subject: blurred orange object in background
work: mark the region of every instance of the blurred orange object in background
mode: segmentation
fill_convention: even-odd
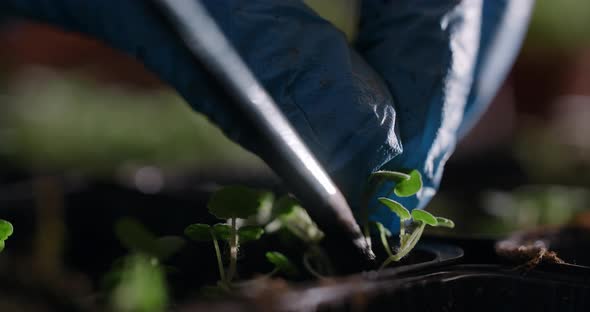
[[[116,51],[98,41],[72,33],[67,33],[45,25],[23,22],[18,22],[5,27],[0,27],[0,66],[10,73],[32,65],[37,65],[68,70],[82,71],[101,81],[126,84],[130,86],[147,88],[162,87],[162,84],[157,77],[145,69],[142,64],[130,57]]]

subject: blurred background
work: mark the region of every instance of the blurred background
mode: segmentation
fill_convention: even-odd
[[[21,220],[21,224],[37,222],[37,233],[53,233],[53,238],[35,238],[30,242],[41,252],[52,253],[40,242],[59,238],[65,230],[58,220],[62,215],[98,218],[99,212],[130,208],[126,205],[155,205],[153,200],[146,200],[141,194],[168,196],[157,209],[196,207],[198,202],[183,200],[223,182],[274,185],[277,179],[259,159],[228,140],[202,116],[190,111],[184,101],[136,62],[92,40],[41,25],[11,20],[0,25],[0,217]],[[448,165],[440,193],[428,208],[457,221],[456,234],[499,236],[515,230],[543,224],[556,224],[568,222],[590,222],[590,216],[584,216],[590,202],[590,42],[590,2],[581,0],[538,0],[526,41],[515,65],[491,106],[480,122],[461,143]],[[353,0],[306,1],[353,39],[357,14]],[[20,208],[34,206],[39,216],[31,221]],[[117,200],[139,195],[141,202]],[[85,200],[71,201],[81,194],[85,194]]]

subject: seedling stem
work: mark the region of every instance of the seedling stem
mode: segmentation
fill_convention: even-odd
[[[236,271],[236,267],[238,251],[238,239],[236,223],[236,218],[230,218],[231,228],[230,251],[230,260],[228,278],[229,281],[233,280],[234,275]]]
[[[227,283],[227,281],[225,275],[225,271],[223,265],[220,249],[219,244],[217,238],[212,230],[210,232],[212,237],[215,250],[216,254],[217,262],[221,281]]]

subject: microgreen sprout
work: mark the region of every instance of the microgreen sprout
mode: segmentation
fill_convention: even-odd
[[[13,233],[13,227],[11,223],[5,220],[0,219],[0,252],[4,251],[5,246],[5,242]]]
[[[367,189],[365,193],[364,205],[362,219],[364,226],[364,233],[368,243],[371,247],[371,240],[368,216],[370,214],[369,207],[369,201],[374,197],[376,192],[380,189],[383,184],[389,182],[395,183],[392,189],[386,195],[388,198],[392,193],[399,197],[406,197],[413,196],[421,190],[422,186],[422,178],[420,172],[417,170],[412,170],[407,173],[395,171],[387,171],[383,170],[372,173],[369,178]]]
[[[122,266],[119,273],[119,280],[111,295],[111,301],[114,311],[127,312],[158,312],[165,311],[169,301],[166,279],[164,270],[161,266],[154,262],[154,258],[140,253],[134,253],[124,258],[121,264]]]
[[[425,229],[426,225],[437,227],[442,227],[453,228],[454,224],[452,220],[441,217],[436,217],[424,210],[415,209],[411,213],[399,203],[389,198],[382,197],[377,200],[398,216],[400,221],[399,242],[399,246],[397,250],[394,254],[389,244],[388,239],[392,234],[380,223],[376,222],[377,229],[383,246],[388,255],[388,257],[381,266],[382,269],[392,262],[398,262],[409,253],[416,245],[420,239]],[[413,229],[411,233],[407,232],[407,227],[408,223],[414,225]]]
[[[370,178],[372,180],[377,180],[377,183],[380,184],[386,181],[397,182],[393,190],[394,194],[400,197],[408,197],[413,195],[417,193],[422,187],[422,180],[420,172],[417,170],[411,170],[408,174],[394,171],[377,171],[372,174]]]
[[[188,226],[183,233],[194,241],[212,241],[214,246],[219,270],[220,278],[219,286],[227,290],[231,287],[232,281],[236,275],[237,271],[237,260],[240,244],[260,239],[264,232],[264,228],[257,226],[248,226],[238,227],[238,220],[245,219],[257,214],[261,206],[267,198],[266,193],[240,186],[228,186],[214,193],[208,203],[208,209],[211,214],[220,219],[227,220],[227,223],[219,223],[212,226],[205,224],[193,224]],[[229,247],[229,266],[226,272],[219,242],[220,240],[226,242]]]
[[[415,195],[421,190],[423,185],[421,175],[418,170],[412,170],[407,173],[394,171],[376,171],[369,177],[368,186],[368,190],[365,194],[365,203],[363,219],[365,235],[369,244],[371,244],[368,217],[369,211],[368,207],[370,199],[374,197],[376,192],[381,189],[384,183],[390,182],[394,183],[392,189],[383,197],[379,197],[378,201],[398,216],[400,222],[399,237],[399,246],[394,254],[389,244],[389,239],[392,235],[390,231],[380,223],[376,221],[376,225],[380,240],[389,257],[383,263],[381,268],[384,268],[392,262],[399,261],[404,257],[416,246],[424,231],[426,225],[441,227],[453,228],[455,224],[451,220],[440,217],[436,217],[426,211],[416,209],[411,212],[400,203],[388,197],[394,193],[397,197],[407,197]],[[412,228],[412,232],[407,230]]]
[[[147,229],[144,225],[132,218],[121,218],[115,225],[115,232],[119,240],[131,253],[115,263],[111,272],[105,276],[105,286],[112,285],[111,302],[115,311],[130,312],[155,312],[164,311],[168,302],[168,293],[166,279],[166,267],[162,266],[163,261],[169,258],[183,247],[185,242],[183,238],[175,236],[158,237]]]
[[[142,224],[136,220],[131,218],[121,218],[115,225],[115,232],[121,244],[131,251],[137,253],[141,253],[151,257],[155,261],[160,262],[166,260],[181,249],[184,245],[185,241],[182,237],[174,236],[168,236],[158,237],[151,232]]]
[[[269,225],[279,222],[280,226],[288,231],[296,237],[303,241],[307,245],[307,249],[304,253],[302,262],[309,273],[318,278],[322,278],[333,273],[333,267],[329,258],[319,244],[323,238],[324,234],[311,219],[305,210],[296,199],[288,195],[285,195],[277,200],[273,208],[273,213],[277,219]]]
[[[324,233],[320,230],[297,200],[288,195],[284,195],[275,202],[273,208],[273,213],[275,220],[266,228],[272,227],[275,222],[279,224],[279,227],[285,228],[295,236],[310,245],[318,244],[324,238]]]

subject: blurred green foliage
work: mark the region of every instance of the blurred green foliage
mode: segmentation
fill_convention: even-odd
[[[573,49],[590,46],[590,1],[584,0],[537,0],[525,46],[525,48],[541,47],[550,48]]]
[[[558,185],[525,185],[509,191],[490,190],[482,192],[478,203],[474,204],[470,201],[466,201],[460,194],[439,193],[427,208],[437,214],[443,214],[454,220],[457,226],[451,235],[499,237],[515,231],[550,225],[559,225],[574,221],[577,215],[587,210],[590,203],[590,190],[585,187],[578,187]],[[449,234],[433,227],[428,232],[443,235]]]
[[[36,73],[36,78],[20,82],[5,89],[8,95],[0,98],[0,156],[22,167],[49,170],[70,169],[97,174],[109,174],[126,164],[149,164],[172,170],[239,167],[260,168],[264,166],[258,158],[230,141],[202,115],[196,114],[178,97],[167,91],[140,91],[126,90],[109,87],[85,80],[54,75],[44,77],[42,73]]]
[[[165,311],[168,304],[168,293],[165,275],[162,267],[151,257],[140,254],[133,254],[124,259],[122,269],[120,273],[120,281],[111,294],[112,306],[113,310],[119,312],[156,312]]]

